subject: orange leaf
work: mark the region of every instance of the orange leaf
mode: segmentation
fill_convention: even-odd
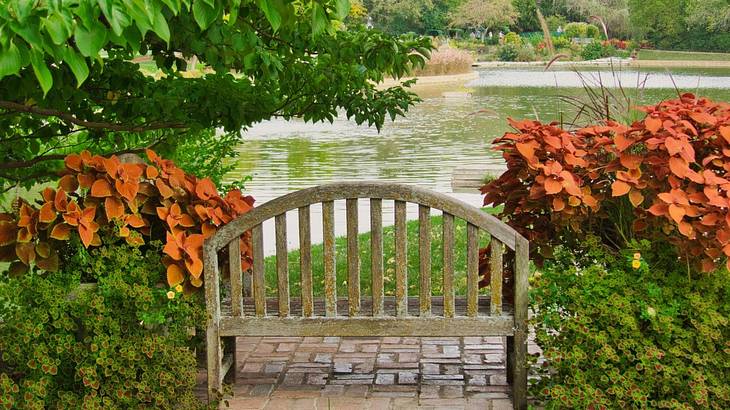
[[[672,173],[678,177],[683,178],[687,175],[687,171],[690,171],[687,162],[683,158],[679,157],[671,157],[669,160],[669,167]]]
[[[568,202],[570,206],[575,207],[579,206],[581,204],[581,200],[577,197],[573,196],[570,196]]]
[[[53,202],[56,193],[54,189],[49,187],[46,187],[42,192],[42,196],[45,202]]]
[[[660,216],[665,215],[668,211],[668,205],[667,205],[663,203],[654,203],[648,210],[648,212],[655,216]]]
[[[702,124],[707,124],[712,125],[716,124],[717,120],[717,118],[710,114],[706,112],[694,112],[690,114],[690,118],[696,122]]]
[[[81,223],[78,227],[78,229],[79,235],[83,245],[87,248],[91,245],[94,235],[94,231],[88,227],[82,224]]]
[[[79,185],[83,188],[90,188],[95,181],[96,179],[93,175],[87,174],[79,174],[77,177]]]
[[[36,261],[36,265],[41,269],[50,272],[57,272],[59,268],[59,258],[58,254],[54,252],[49,256],[45,258],[39,259]]]
[[[620,161],[621,165],[628,169],[636,169],[641,165],[642,161],[642,157],[635,154],[623,153],[620,157]]]
[[[59,223],[54,226],[51,232],[50,237],[59,240],[67,240],[70,238],[70,234],[72,230],[71,226],[65,223]]]
[[[166,183],[161,180],[163,179],[159,179],[155,180],[155,185],[158,189],[160,193],[161,196],[165,199],[169,198],[169,197],[173,196],[174,192]]]
[[[213,235],[217,230],[217,228],[213,225],[209,223],[205,222],[204,222],[201,229],[204,237],[206,239]]]
[[[662,126],[662,122],[660,119],[651,117],[646,117],[645,121],[646,129],[651,132],[654,133],[658,132],[661,128]]]
[[[217,191],[212,181],[208,177],[198,181],[195,190],[196,195],[203,200],[207,200],[213,197],[217,196]]]
[[[127,216],[125,222],[134,228],[140,228],[146,225],[145,221],[140,216],[132,214],[128,215]]]
[[[631,190],[631,186],[625,182],[618,180],[616,180],[612,185],[612,196],[615,197],[622,196],[626,194]]]
[[[720,126],[719,129],[720,135],[725,139],[727,143],[730,143],[730,126]]]
[[[125,238],[129,236],[131,232],[128,226],[121,226],[119,232],[119,236]]]
[[[58,185],[63,191],[68,192],[74,192],[78,189],[79,185],[77,180],[74,175],[64,175],[59,181]]]
[[[681,152],[683,144],[682,141],[676,139],[672,137],[667,137],[665,140],[665,146],[669,155],[673,156]]]
[[[516,147],[518,151],[528,162],[532,162],[534,158],[534,152],[535,148],[532,144],[524,143],[518,143],[520,142],[516,143]]]
[[[701,269],[703,273],[707,273],[711,272],[715,270],[715,263],[711,260],[706,258],[702,260],[701,265]]]
[[[110,196],[105,199],[104,207],[106,213],[107,219],[111,221],[113,219],[122,217],[124,214],[124,205],[122,201],[116,197]]]
[[[183,282],[184,280],[184,273],[182,269],[176,264],[170,264],[167,268],[167,282],[170,287],[174,287]]]
[[[54,201],[54,206],[57,211],[62,212],[66,211],[67,205],[68,205],[67,201],[67,197],[66,194],[63,189],[59,189],[56,193],[55,196],[53,203]]]
[[[40,242],[35,245],[35,250],[39,257],[46,258],[51,254],[51,249],[50,245],[46,242]]]
[[[633,189],[629,194],[629,199],[632,204],[634,207],[638,207],[644,200],[644,196],[642,194],[639,190]]]
[[[686,210],[681,206],[675,204],[671,204],[668,209],[670,217],[677,223],[681,223],[686,213]]]
[[[202,286],[203,284],[203,283],[202,279],[194,277],[190,279],[190,284],[195,287],[198,288]]]
[[[138,182],[124,182],[118,179],[115,183],[115,187],[121,196],[127,200],[128,202],[132,202],[136,196],[139,188]]]
[[[158,177],[159,176],[159,172],[156,167],[151,166],[147,166],[146,171],[146,175],[147,179],[153,179]]]
[[[111,186],[106,179],[100,178],[102,179],[98,179],[92,184],[90,193],[92,197],[108,197],[112,195]]]
[[[189,259],[185,258],[185,264],[187,268],[190,273],[194,278],[198,278],[201,276],[203,269],[203,265],[202,261],[198,258],[191,258]]]
[[[547,178],[544,183],[546,192],[548,194],[556,194],[562,191],[563,187],[560,181],[557,180],[553,178]]]
[[[694,231],[692,226],[689,222],[682,221],[679,225],[679,231],[685,236],[689,238],[693,238],[694,236]]]
[[[79,171],[81,171],[82,165],[82,160],[80,156],[76,154],[70,154],[64,159],[64,163],[66,167],[72,170]]]
[[[36,256],[35,249],[35,245],[31,243],[20,243],[16,244],[15,248],[18,258],[21,262],[27,266],[35,260]]]
[[[0,221],[0,246],[8,245],[15,242],[17,234],[17,228],[16,224],[10,221]]]
[[[562,211],[565,207],[565,202],[562,198],[558,197],[555,197],[552,202],[553,208],[554,211],[558,212]]]
[[[195,222],[193,218],[190,215],[186,214],[182,214],[179,219],[179,225],[185,227],[191,227],[195,226]]]
[[[39,212],[39,222],[44,223],[49,223],[53,221],[56,217],[56,213],[53,209],[53,202],[46,202],[41,208]]]

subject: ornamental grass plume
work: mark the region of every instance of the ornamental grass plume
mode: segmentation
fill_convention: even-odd
[[[413,71],[414,76],[429,76],[467,73],[472,71],[471,67],[474,61],[471,53],[463,50],[443,46],[431,54],[431,58],[427,61],[425,67]]]

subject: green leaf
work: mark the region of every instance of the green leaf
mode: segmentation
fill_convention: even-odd
[[[281,15],[272,3],[271,0],[256,0],[259,7],[263,12],[271,25],[274,31],[277,31],[281,25]]]
[[[336,0],[336,5],[335,3],[336,11],[336,16],[338,20],[344,20],[348,15],[351,7],[350,0]]]
[[[77,88],[81,86],[89,74],[89,69],[84,58],[76,53],[72,47],[67,47],[64,56],[64,60],[69,67],[72,71],[77,81]]]
[[[16,0],[13,8],[15,9],[18,22],[24,23],[26,19],[30,16],[32,10],[35,2],[34,0]]]
[[[0,79],[6,76],[18,74],[21,68],[21,56],[19,51],[17,47],[14,42],[10,41],[8,49],[4,50],[0,53]]]
[[[13,31],[19,35],[30,45],[34,48],[38,49],[42,49],[43,45],[43,40],[40,34],[38,29],[38,25],[34,24],[20,24],[14,21],[10,21],[9,26]]]
[[[317,36],[325,31],[329,22],[325,13],[324,9],[317,3],[313,3],[312,12],[312,32],[313,36]]]
[[[172,11],[174,15],[178,14],[180,10],[180,0],[162,0],[164,4],[168,6],[168,8]]]
[[[60,14],[52,14],[43,20],[43,25],[45,30],[49,35],[54,44],[59,45],[65,43],[72,33],[65,19]]]
[[[165,41],[169,47],[170,34],[170,30],[167,22],[164,15],[160,13],[155,16],[154,26],[153,24],[153,30],[159,37]]]
[[[44,93],[44,97],[51,88],[53,84],[53,78],[50,71],[47,66],[44,59],[44,55],[39,51],[34,48],[31,52],[31,64],[34,72]]]
[[[121,36],[125,28],[131,25],[131,20],[128,14],[117,4],[113,3],[113,0],[99,0],[100,7],[106,19],[109,23],[113,31],[117,36]]]
[[[193,15],[196,22],[201,29],[204,30],[208,28],[216,18],[218,14],[216,8],[209,6],[211,5],[206,4],[204,0],[194,0],[193,5]]]
[[[106,43],[107,34],[107,30],[100,22],[96,21],[89,30],[80,25],[76,27],[75,38],[76,44],[81,54],[87,57],[95,57]]]

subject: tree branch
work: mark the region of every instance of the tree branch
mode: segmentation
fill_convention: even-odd
[[[87,121],[76,118],[70,113],[58,110],[25,105],[9,101],[0,101],[0,108],[13,111],[29,113],[34,115],[51,116],[59,118],[69,123],[92,129],[104,129],[112,131],[125,132],[142,132],[163,129],[177,129],[188,128],[187,125],[180,123],[152,123],[141,125],[128,126],[114,123]]]
[[[41,155],[26,161],[12,161],[0,163],[0,169],[17,169],[30,167],[41,162],[64,159],[69,154],[49,154],[47,155]],[[139,148],[133,148],[107,153],[98,154],[105,157],[130,153],[139,153],[144,152],[145,149],[154,147],[164,140],[158,140],[153,143],[145,147]],[[0,173],[0,178],[5,178],[6,176]]]

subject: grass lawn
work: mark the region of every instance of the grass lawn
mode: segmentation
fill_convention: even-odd
[[[651,50],[645,49],[639,51],[638,58],[640,60],[669,60],[692,61],[730,61],[730,53],[693,52],[673,51]]]
[[[443,279],[442,272],[442,216],[431,216],[431,235],[432,291],[434,295],[441,295]],[[455,222],[455,250],[454,283],[456,294],[466,294],[466,222],[457,218]],[[418,295],[419,287],[418,220],[407,221],[408,286],[410,295]],[[383,229],[384,270],[385,295],[394,295],[395,287],[395,273],[394,226],[388,226]],[[372,295],[372,289],[370,251],[370,233],[363,233],[358,236],[361,266],[360,279],[361,295]],[[336,261],[337,293],[340,297],[347,295],[347,240],[345,236],[336,238]],[[323,257],[323,244],[312,244],[312,265],[314,292],[315,296],[324,296]],[[301,295],[299,260],[299,249],[289,252],[288,257],[290,288],[290,293],[294,298]],[[276,260],[275,255],[265,258],[267,293],[276,296]],[[480,229],[480,248],[489,244],[489,235]],[[500,208],[484,208],[486,212],[494,214],[499,212]]]

